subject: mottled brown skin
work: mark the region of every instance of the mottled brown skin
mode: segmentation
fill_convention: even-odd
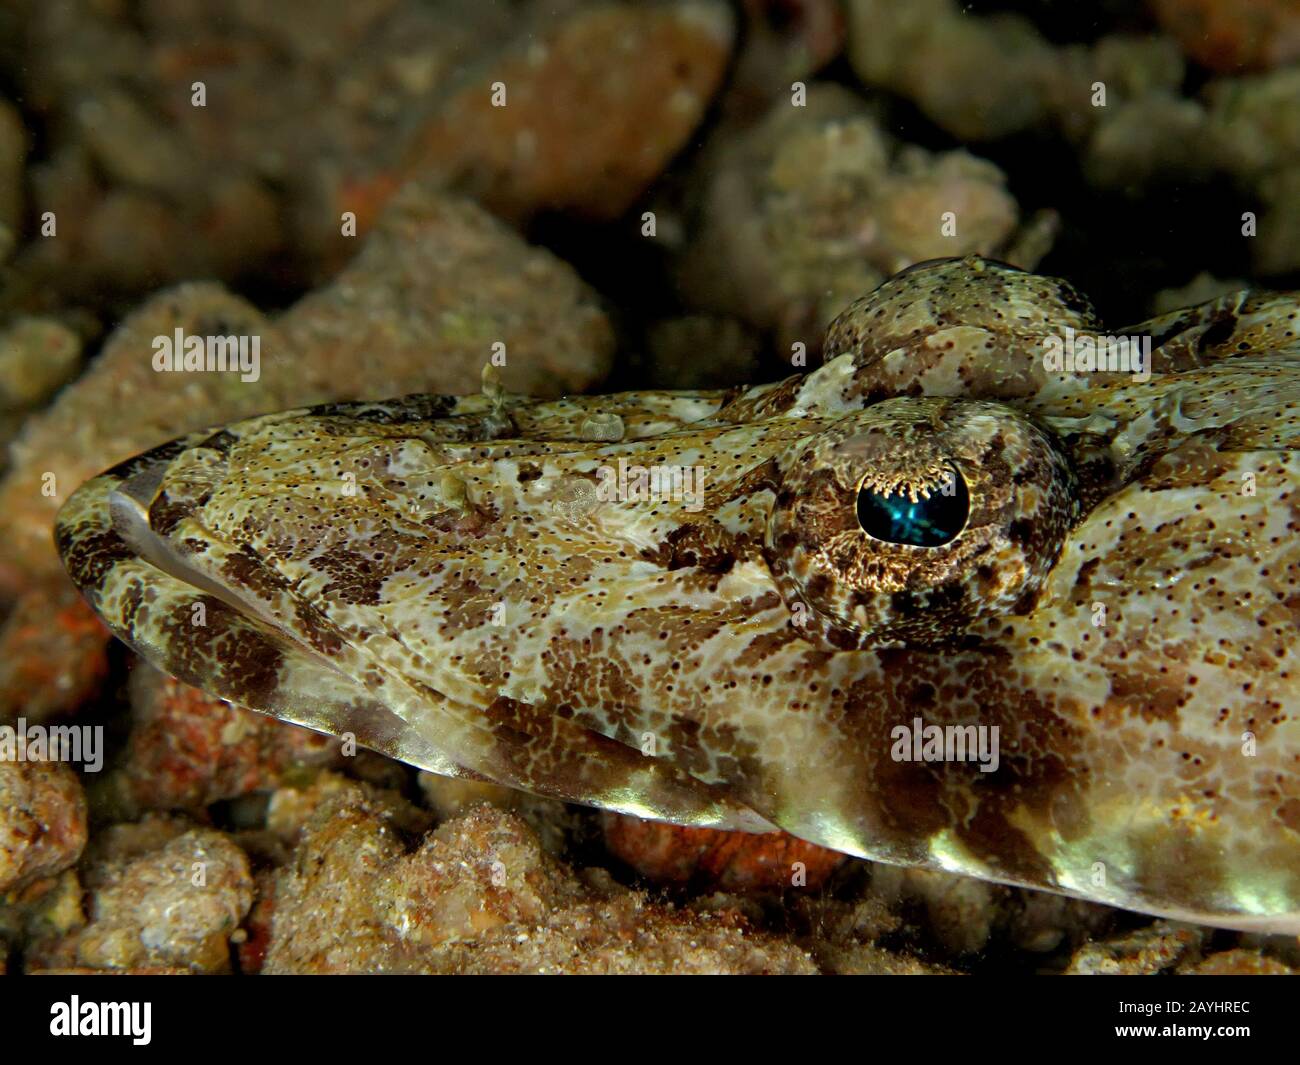
[[[1295,722],[1298,519],[1296,296],[1240,294],[1121,331],[1151,336],[1154,374],[1048,372],[1044,340],[1065,330],[1106,333],[1070,285],[975,258],[920,264],[853,305],[829,330],[824,367],[775,385],[712,393],[635,393],[540,403],[514,396],[428,397],[285,412],[194,435],[133,460],[82,487],[60,513],[57,539],[70,573],[114,631],[162,669],[222,697],[359,742],[418,765],[683,825],[782,829],[823,846],[887,862],[942,868],[1233,927],[1300,932],[1300,726]],[[885,541],[860,526],[861,489],[928,499],[953,470],[967,490],[970,510],[958,534],[938,547]],[[925,725],[998,727],[1001,762],[898,760],[893,731],[920,718]],[[608,499],[602,470],[626,463],[703,471],[702,497]]]

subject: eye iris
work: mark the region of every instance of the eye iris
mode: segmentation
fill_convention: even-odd
[[[964,479],[954,471],[951,493],[945,494],[939,485],[932,488],[928,497],[922,496],[913,501],[906,492],[883,494],[863,486],[858,492],[856,509],[859,523],[864,531],[874,538],[885,542],[922,547],[937,547],[952,541],[965,526],[969,513],[969,495]]]

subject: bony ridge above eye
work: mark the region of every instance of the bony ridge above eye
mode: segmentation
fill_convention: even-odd
[[[764,555],[788,606],[803,602],[822,624],[811,627],[840,647],[888,644],[937,644],[955,637],[986,618],[1029,611],[1078,514],[1074,474],[1055,436],[1016,410],[995,402],[922,397],[887,400],[850,415],[789,448],[778,458],[778,483],[765,531]]]

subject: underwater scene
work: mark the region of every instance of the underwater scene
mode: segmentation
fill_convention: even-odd
[[[1300,4],[1263,0],[0,0],[0,971],[12,974],[674,974],[1259,975],[1300,973]]]

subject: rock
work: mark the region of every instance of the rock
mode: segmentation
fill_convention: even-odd
[[[1066,971],[1067,975],[1148,975],[1171,969],[1184,959],[1197,957],[1207,934],[1205,930],[1175,922],[1159,921],[1143,929],[1086,944],[1075,952]]]
[[[483,805],[442,825],[412,848],[381,801],[357,791],[342,793],[320,805],[305,828],[294,861],[282,871],[275,892],[275,914],[264,969],[267,973],[384,972],[555,972],[578,973],[651,972],[813,972],[812,959],[795,947],[754,932],[736,915],[698,915],[655,904],[600,877],[587,883],[546,854],[536,837],[517,816]]]
[[[725,0],[677,0],[651,5],[623,2],[564,3],[457,0],[370,0],[349,4],[287,0],[270,13],[240,0],[214,0],[204,5],[145,3],[138,10],[87,0],[33,5],[20,22],[24,57],[18,75],[24,100],[51,132],[45,163],[31,170],[33,208],[58,218],[58,236],[31,241],[14,261],[25,298],[39,305],[59,297],[112,308],[160,285],[190,278],[249,279],[284,290],[332,277],[353,250],[339,237],[345,211],[365,230],[408,177],[470,192],[513,221],[555,208],[605,220],[622,214],[683,148],[712,102],[727,69],[736,28]],[[493,84],[505,86],[506,106],[493,106]]]
[[[598,219],[614,219],[625,212],[684,145],[707,110],[725,72],[735,32],[730,6],[713,0],[672,0],[661,4],[599,3],[579,8],[515,39],[503,52],[477,64],[468,64],[460,85],[417,132],[402,169],[407,174],[430,172],[509,218],[520,219],[544,209],[563,210]]]
[[[0,264],[7,259],[18,241],[25,209],[25,198],[23,186],[27,144],[27,134],[20,114],[8,100],[0,98]]]
[[[48,948],[86,924],[82,885],[75,869],[69,868],[56,876],[39,879],[20,890],[12,890],[0,897],[0,960],[4,956],[6,944],[23,944],[30,956],[43,955]]]
[[[68,766],[54,762],[34,762],[0,759],[0,892],[9,891],[61,872],[76,862],[87,840],[87,816],[86,803],[78,777]]]
[[[20,714],[37,723],[64,709],[81,705],[101,688],[108,675],[107,631],[65,575],[52,572],[23,591],[0,627],[0,724],[11,723]],[[6,567],[0,561],[0,578]]]
[[[914,102],[930,119],[963,141],[995,140],[1052,123],[1076,144],[1107,123],[1118,105],[1156,96],[1171,99],[1181,91],[1185,66],[1176,44],[1164,36],[1154,35],[1108,34],[1089,44],[1053,45],[1030,21],[1015,14],[974,15],[955,0],[919,0],[905,5],[883,0],[852,0],[849,6],[849,59],[865,86],[886,88]]]
[[[886,88],[915,101],[924,113],[962,140],[994,139],[1029,128],[1047,117],[1046,103],[1041,88],[1052,78],[1053,50],[1028,21],[1013,14],[971,18],[955,0],[912,0],[904,5],[889,0],[852,0],[848,5],[850,36],[848,55],[855,71],[866,85]]]
[[[136,9],[84,0],[32,5],[18,25],[25,60],[18,67],[24,101],[50,132],[46,164],[32,168],[32,196],[37,212],[54,211],[59,221],[59,236],[31,242],[17,261],[31,295],[47,290],[97,306],[130,301],[146,290],[191,277],[251,278],[283,288],[328,275],[316,252],[339,250],[322,235],[338,234],[341,210],[332,199],[339,186],[384,170],[406,130],[410,110],[428,100],[465,56],[499,46],[512,32],[512,5],[461,0],[336,3],[287,0],[270,13],[238,0],[193,4],[143,3]]]
[[[1185,968],[1180,968],[1179,973],[1185,975],[1235,976],[1242,975],[1254,976],[1263,975],[1297,975],[1296,969],[1274,958],[1264,955],[1257,949],[1232,949],[1209,955],[1203,960]]]
[[[422,771],[417,776],[422,798],[440,822],[464,815],[475,805],[486,803],[517,815],[537,836],[544,852],[558,858],[597,832],[594,812],[582,808],[496,784],[445,777]]]
[[[612,328],[592,292],[568,266],[544,250],[526,245],[508,228],[469,201],[445,195],[426,184],[414,184],[394,199],[360,254],[332,284],[303,298],[278,320],[295,366],[320,365],[319,388],[328,387],[339,396],[389,397],[411,391],[477,392],[483,368],[497,354],[504,355],[501,377],[507,390],[547,396],[582,390],[604,375],[611,362],[614,343]]]
[[[809,932],[797,940],[807,947],[825,973],[844,975],[953,975],[957,970],[903,951],[890,950],[877,945],[878,940],[887,935],[897,936],[907,931],[901,918],[876,894],[861,899],[841,900],[827,897],[799,896],[794,901],[795,912]]]
[[[197,813],[212,803],[278,787],[285,777],[308,767],[336,765],[343,761],[339,740],[212,698],[138,661],[130,679],[132,722],[125,752],[94,798],[123,818],[137,817],[144,810],[187,810]]]
[[[1192,180],[1205,176],[1215,168],[1213,157],[1206,152],[1206,113],[1198,103],[1177,97],[1153,94],[1137,100],[1117,104],[1104,124],[1099,125],[1085,147],[1084,165],[1088,179],[1094,186],[1139,195],[1157,180],[1172,181]]]
[[[1300,59],[1300,10],[1292,0],[1152,0],[1150,7],[1161,26],[1176,39],[1187,55],[1211,70],[1222,73],[1271,68]]]
[[[795,343],[816,354],[828,323],[855,298],[873,289],[890,274],[923,259],[972,253],[1017,258],[1019,211],[997,166],[961,151],[937,154],[893,142],[861,98],[835,85],[810,86],[804,108],[782,101],[753,129],[722,137],[701,159],[695,189],[701,223],[682,257],[681,278],[685,294],[696,306],[741,317],[759,328],[775,330],[779,354],[789,360]]]
[[[231,969],[231,938],[252,906],[252,880],[246,856],[225,834],[176,819],[152,818],[133,824],[111,825],[98,834],[83,863],[83,882],[89,894],[87,926],[45,945],[29,960],[34,969],[77,967],[94,970],[225,972]]]
[[[784,832],[753,834],[671,825],[608,812],[601,814],[606,844],[612,854],[649,880],[659,884],[689,885],[698,891],[751,892],[818,891],[846,859],[846,855],[803,841]]]
[[[431,813],[407,799],[395,789],[381,788],[345,777],[338,773],[328,771],[319,773],[308,781],[280,787],[271,796],[266,809],[265,826],[267,831],[291,848],[297,846],[307,829],[315,825],[318,809],[327,806],[343,808],[355,805],[364,805],[383,819],[384,823],[406,837],[422,835],[432,827],[435,819]]]
[[[74,376],[80,366],[82,339],[75,331],[56,319],[29,317],[20,317],[0,331],[0,411],[7,413],[25,411],[43,404]]]

